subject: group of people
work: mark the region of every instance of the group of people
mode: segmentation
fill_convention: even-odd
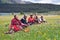
[[[10,31],[6,32],[6,34],[10,34],[24,29],[28,27],[30,25],[36,24],[40,24],[44,22],[46,22],[43,17],[42,15],[39,19],[38,16],[36,14],[34,15],[30,15],[30,18],[29,16],[27,20],[27,16],[25,14],[22,19],[19,20],[17,16],[18,15],[14,15],[14,17],[11,21],[10,28],[9,26],[9,30]]]

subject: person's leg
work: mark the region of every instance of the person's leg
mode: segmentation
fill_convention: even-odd
[[[13,30],[10,30],[4,34],[11,34],[15,32]]]
[[[14,28],[10,28],[5,34],[10,34],[14,33]]]
[[[35,22],[35,23],[39,23],[37,19]]]
[[[28,27],[28,24],[26,24],[21,27],[24,29]]]

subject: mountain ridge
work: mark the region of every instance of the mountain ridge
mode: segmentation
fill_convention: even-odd
[[[0,0],[0,3],[2,4],[6,3],[5,4],[7,3],[8,4],[29,4],[33,2],[28,1],[16,0]]]
[[[40,12],[44,13],[43,12],[56,11],[60,11],[60,5],[48,4],[0,4],[0,13],[6,13],[19,12],[37,12],[42,13]]]

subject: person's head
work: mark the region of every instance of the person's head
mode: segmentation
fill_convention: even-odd
[[[31,19],[33,16],[34,15],[30,15]]]
[[[14,15],[14,18],[18,18],[17,15]]]
[[[43,16],[40,17],[43,18]]]
[[[27,19],[27,17],[28,16],[24,15],[24,19]]]
[[[36,18],[38,18],[37,14],[34,14],[34,18],[38,19]]]

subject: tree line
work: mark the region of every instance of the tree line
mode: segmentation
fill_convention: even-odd
[[[48,4],[0,4],[0,13],[12,13],[17,12],[15,13],[22,12],[32,12],[43,13],[51,11],[60,11],[60,5]]]

